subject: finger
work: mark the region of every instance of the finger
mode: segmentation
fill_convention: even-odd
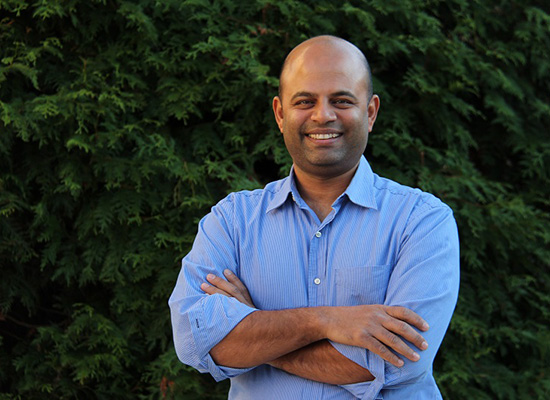
[[[422,331],[428,331],[429,327],[428,323],[421,317],[413,311],[405,307],[395,306],[386,306],[385,309],[386,313],[393,317],[406,322]]]
[[[216,276],[212,274],[208,274],[206,278],[207,278],[208,282],[225,292],[231,297],[235,297],[241,302],[245,302],[246,300],[242,293],[238,289],[235,285],[231,283],[220,277]]]
[[[366,340],[366,349],[380,356],[384,360],[389,362],[393,365],[397,367],[402,367],[404,364],[403,360],[402,360],[388,349],[384,344],[372,336]]]
[[[210,295],[218,293],[224,295],[228,297],[231,297],[228,293],[214,286],[210,285],[207,283],[202,283],[200,287],[206,293]]]
[[[220,277],[213,274],[208,274],[206,277],[207,281],[212,285],[230,294],[234,289],[234,285],[233,285],[224,279]]]
[[[414,362],[418,361],[420,359],[420,355],[417,353],[410,347],[397,335],[387,330],[383,329],[378,332],[373,334],[375,338],[390,348]]]
[[[413,327],[406,322],[392,317],[388,318],[381,324],[389,333],[398,335],[400,337],[405,339],[421,350],[425,350],[428,348],[428,344],[422,335],[416,331]],[[396,348],[393,348],[398,352],[410,358],[407,354],[400,351]],[[396,339],[390,338],[389,335],[387,340],[394,340]],[[404,347],[398,346],[402,349]],[[400,345],[399,343],[396,344]]]
[[[224,270],[224,275],[228,281],[234,285],[239,291],[243,296],[243,297],[251,303],[252,303],[252,300],[247,288],[246,287],[242,282],[231,270],[227,269]]]

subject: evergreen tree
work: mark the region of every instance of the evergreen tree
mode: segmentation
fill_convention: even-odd
[[[446,399],[547,399],[550,395],[550,107],[550,7],[547,1],[481,0],[350,0],[346,1],[124,0],[0,0],[0,399],[159,399],[224,399],[228,383],[218,384],[178,362],[173,350],[167,300],[179,271],[179,261],[191,247],[199,218],[230,191],[255,188],[286,174],[291,162],[272,117],[270,103],[277,90],[279,68],[287,52],[304,39],[319,34],[335,34],[356,43],[369,58],[382,107],[366,153],[376,173],[435,194],[454,209],[461,237],[462,277],[459,303],[435,365],[436,378]]]

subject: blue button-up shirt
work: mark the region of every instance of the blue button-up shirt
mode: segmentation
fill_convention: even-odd
[[[331,213],[322,222],[299,195],[292,170],[288,178],[268,184],[264,189],[234,193],[219,202],[201,222],[192,250],[183,260],[181,272],[169,301],[176,351],[181,361],[211,375],[217,380],[232,378],[229,399],[408,399],[437,399],[442,398],[432,375],[432,363],[450,321],[457,299],[459,280],[459,252],[457,228],[451,209],[432,195],[403,186],[374,174],[363,156],[348,189],[334,202]],[[209,272],[221,276],[225,267],[230,269],[244,282],[258,310],[275,310],[302,307],[378,304],[401,306],[414,310],[430,324],[430,330],[422,334],[429,344],[429,349],[420,352],[421,360],[414,363],[406,359],[403,367],[397,368],[366,349],[330,342],[340,353],[369,370],[376,377],[373,381],[347,385],[331,385],[304,379],[267,365],[244,369],[229,368],[215,364],[208,352],[243,319],[256,310],[222,294],[206,295],[199,287]]]

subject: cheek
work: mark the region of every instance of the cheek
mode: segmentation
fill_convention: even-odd
[[[371,128],[370,123],[366,115],[365,114],[364,118],[358,117],[348,120],[348,126],[353,127],[354,130],[360,134],[368,134],[369,131],[370,133]]]
[[[309,113],[303,111],[297,110],[293,110],[295,111],[287,113],[287,114],[283,120],[283,126],[291,130],[297,130],[306,123],[309,119]]]
[[[284,135],[285,135],[285,141],[291,138],[290,137],[294,135],[296,130],[296,125],[292,118],[285,118],[281,126],[282,131]],[[289,137],[288,139],[286,136],[290,136]]]

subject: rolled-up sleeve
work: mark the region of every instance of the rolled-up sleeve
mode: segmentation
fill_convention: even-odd
[[[207,295],[200,288],[201,283],[205,282],[207,273],[223,276],[223,270],[227,268],[237,274],[235,247],[232,240],[233,227],[231,195],[214,207],[211,213],[202,219],[191,251],[182,261],[182,267],[169,301],[175,349],[180,361],[195,368],[201,372],[208,372],[218,381],[239,375],[250,370],[252,368],[242,369],[230,368],[216,365],[208,352],[217,344],[245,317],[256,310],[234,299],[219,294]]]
[[[356,397],[362,399],[401,399],[400,389],[407,389],[407,398],[417,398],[412,394],[417,390],[421,393],[424,380],[433,380],[431,373],[434,359],[450,322],[458,298],[459,280],[459,247],[457,226],[451,210],[443,205],[425,204],[414,212],[404,229],[394,269],[391,274],[385,298],[384,305],[402,306],[414,311],[426,320],[431,328],[426,332],[420,332],[429,344],[429,349],[422,351],[418,351],[421,357],[419,361],[413,362],[401,356],[405,364],[400,368],[395,367],[378,356],[362,348],[335,343],[331,343],[339,352],[351,360],[369,370],[376,379],[372,381],[342,386]],[[406,343],[414,349],[414,345]]]

